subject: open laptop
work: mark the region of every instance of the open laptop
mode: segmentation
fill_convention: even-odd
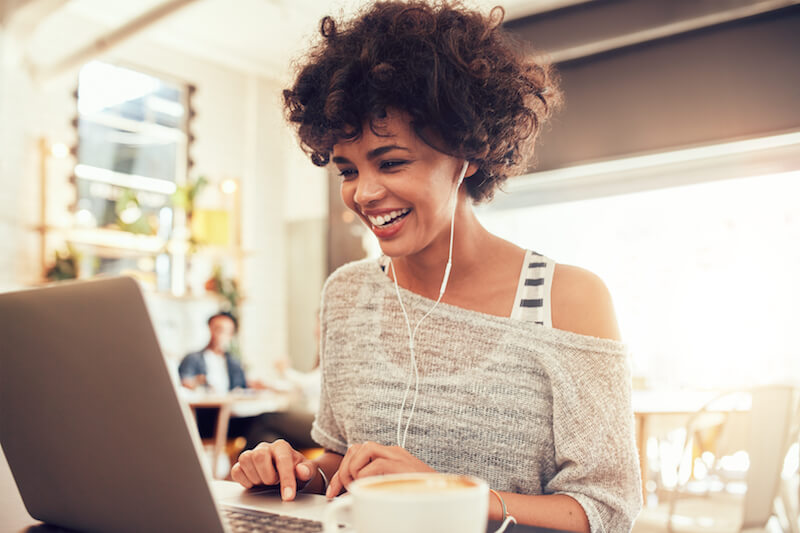
[[[189,409],[180,402],[163,357],[138,284],[131,278],[122,277],[84,282],[72,282],[40,289],[0,294],[0,443],[29,514],[38,520],[82,531],[125,532],[161,531],[214,533],[234,530],[227,515],[237,507],[245,519],[258,522],[257,530],[289,530],[284,517],[297,517],[298,531],[322,531],[320,521],[327,502],[323,496],[299,494],[296,502],[282,502],[276,493],[233,490],[224,498],[215,497],[200,458],[201,447]],[[266,511],[273,514],[255,513],[251,510]]]

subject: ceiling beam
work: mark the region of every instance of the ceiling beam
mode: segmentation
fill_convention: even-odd
[[[33,77],[37,81],[42,82],[79,67],[111,49],[144,30],[150,26],[192,3],[197,0],[170,0],[142,14],[120,27],[109,32],[52,65],[41,66],[32,64],[28,64]]]
[[[0,3],[0,26],[4,27],[18,39],[27,40],[39,24],[68,2],[70,0],[5,0]]]

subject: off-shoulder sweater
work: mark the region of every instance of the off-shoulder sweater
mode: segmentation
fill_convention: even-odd
[[[642,504],[640,475],[635,444],[631,403],[629,358],[624,344],[440,303],[421,325],[415,339],[419,378],[418,398],[404,448],[437,471],[473,475],[486,479],[492,489],[528,495],[567,494],[585,509],[592,532],[629,532]],[[350,444],[372,441],[386,445],[397,445],[398,415],[411,374],[408,330],[392,283],[375,260],[361,260],[341,267],[327,279],[322,296],[320,349],[322,370],[321,405],[312,429],[312,438],[326,448],[344,455]],[[401,288],[401,295],[413,326],[431,307],[434,301]],[[412,382],[403,423],[409,412],[414,389]]]

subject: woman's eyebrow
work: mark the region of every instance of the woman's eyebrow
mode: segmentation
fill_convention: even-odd
[[[384,154],[390,151],[398,149],[410,152],[409,149],[402,146],[396,145],[387,145],[385,146],[379,147],[372,150],[367,153],[367,159],[371,160]]]
[[[407,152],[411,152],[411,150],[405,147],[397,145],[385,145],[387,146],[382,146],[369,151],[366,156],[368,160],[372,160],[393,150],[402,150]],[[342,156],[335,156],[330,160],[337,164],[353,164],[350,160]]]

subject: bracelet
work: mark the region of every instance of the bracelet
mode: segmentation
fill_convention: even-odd
[[[508,515],[506,505],[503,499],[498,492],[492,489],[488,490],[497,497],[501,505],[503,514],[500,522],[505,521]]]
[[[328,479],[326,475],[319,465],[317,465],[317,469],[323,481],[323,487],[322,494],[325,494],[329,485]]]
[[[513,524],[517,524],[516,520],[513,516],[508,514],[506,505],[504,500],[498,492],[492,489],[489,489],[491,493],[495,495],[499,500],[501,504],[503,513],[502,522],[500,526],[495,533],[504,533],[510,525],[513,527],[512,523]]]

